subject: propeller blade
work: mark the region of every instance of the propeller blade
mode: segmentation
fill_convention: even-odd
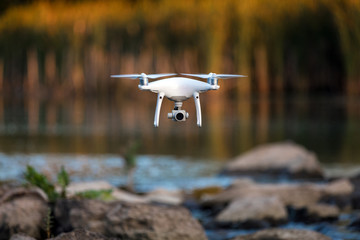
[[[129,74],[115,75],[111,75],[111,77],[116,78],[128,78],[135,79],[140,78],[144,76],[148,77],[146,78],[154,79],[164,77],[177,75],[174,73],[165,73],[163,74],[143,74],[145,75],[139,74]]]
[[[181,73],[181,75],[197,77],[206,79],[210,77],[225,78],[231,78],[244,77],[248,77],[244,75],[227,74],[217,74],[213,73],[207,74],[187,74]]]
[[[111,75],[112,78],[127,78],[136,79],[141,77],[141,75],[139,74],[125,74],[121,75]]]
[[[165,73],[163,74],[148,74],[147,77],[151,79],[154,79],[163,77],[167,77],[177,75],[176,73]]]
[[[189,74],[181,73],[181,75],[189,76],[201,78],[207,79],[209,76],[209,74]]]
[[[244,75],[227,74],[216,74],[216,77],[225,79],[226,78],[233,78],[244,77],[248,77]]]

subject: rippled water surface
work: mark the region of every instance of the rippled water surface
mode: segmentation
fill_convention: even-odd
[[[191,115],[186,123],[174,122],[166,118],[166,114],[173,108],[173,102],[165,100],[162,109],[159,128],[153,128],[153,119],[156,96],[148,92],[142,93],[134,86],[127,91],[134,93],[124,96],[104,99],[92,98],[73,98],[57,100],[33,98],[0,99],[0,179],[18,178],[27,163],[33,164],[45,169],[52,168],[54,164],[60,162],[75,172],[80,168],[87,171],[86,179],[105,177],[115,183],[122,183],[121,167],[123,155],[132,143],[140,143],[137,172],[135,176],[147,180],[149,185],[172,185],[171,181],[182,178],[192,179],[197,177],[204,178],[198,181],[213,181],[202,177],[216,174],[223,164],[242,153],[262,143],[291,140],[304,146],[317,154],[320,161],[327,169],[330,175],[355,174],[360,164],[360,100],[356,98],[326,97],[260,98],[228,99],[211,92],[202,95],[203,128],[197,128],[193,100],[188,100],[183,106]]]

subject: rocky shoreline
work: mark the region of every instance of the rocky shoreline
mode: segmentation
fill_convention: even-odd
[[[193,240],[217,239],[208,232],[219,230],[250,230],[241,234],[233,236],[226,235],[219,239],[332,239],[322,233],[312,230],[288,228],[283,228],[284,224],[293,222],[305,224],[322,223],[337,224],[342,213],[354,212],[360,208],[360,175],[350,178],[326,179],[315,155],[302,147],[292,143],[277,143],[258,147],[235,159],[225,166],[221,174],[229,174],[237,176],[232,184],[225,188],[214,186],[190,191],[158,189],[147,193],[132,193],[115,187],[106,182],[72,183],[67,188],[67,198],[60,198],[52,203],[40,188],[19,186],[15,184],[4,183],[0,185],[0,240],[7,239],[17,240],[44,239],[64,240],[69,239],[185,239]],[[108,199],[88,199],[78,194],[89,190],[110,192]],[[344,227],[360,237],[360,214]],[[273,179],[270,181],[259,181],[259,176]],[[286,178],[297,180],[291,181],[282,181]]]

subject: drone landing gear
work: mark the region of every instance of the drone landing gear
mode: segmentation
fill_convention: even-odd
[[[197,92],[196,91],[193,95],[196,108],[197,119],[197,123],[198,127],[201,127],[202,123],[201,109],[200,100],[199,93]]]
[[[154,122],[154,126],[157,127],[159,126],[159,121],[160,111],[163,99],[165,95],[163,92],[160,92],[158,95],[156,108],[155,113]]]
[[[181,109],[183,103],[180,101],[175,101],[174,111],[173,109],[171,113],[168,113],[168,118],[173,120],[174,121],[185,121],[189,117],[189,113],[188,113],[184,110]],[[165,94],[161,92],[159,93],[158,94],[157,103],[155,113],[154,122],[154,126],[157,127],[159,126],[159,121],[161,105],[165,95]],[[202,123],[201,110],[199,94],[200,93],[196,92],[193,95],[196,108],[197,122],[198,127],[201,127]]]

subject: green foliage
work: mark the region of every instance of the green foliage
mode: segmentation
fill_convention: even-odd
[[[59,196],[59,195],[55,190],[55,186],[51,183],[48,180],[45,175],[42,174],[37,172],[33,167],[28,165],[24,176],[26,181],[32,185],[36,186],[40,188],[46,193],[48,197],[50,202],[54,202]]]
[[[110,201],[114,199],[112,196],[112,191],[111,189],[109,190],[89,190],[82,192],[77,193],[76,196],[81,198],[90,199],[94,199],[106,201]]]
[[[136,167],[136,156],[138,151],[140,147],[140,143],[138,142],[134,142],[136,143],[132,143],[126,150],[124,156],[125,163],[128,170]]]
[[[58,194],[55,190],[55,185],[50,182],[45,175],[38,172],[31,166],[28,165],[26,171],[24,175],[26,181],[30,184],[36,186],[40,188],[46,193],[48,197],[50,202],[53,202],[60,197],[62,198],[66,198],[66,188],[69,184],[70,182],[68,173],[66,171],[62,165],[60,172],[57,175],[57,183],[60,185],[61,189],[61,194]]]
[[[57,176],[57,180],[59,185],[60,185],[61,189],[61,196],[62,198],[66,198],[66,187],[69,185],[70,181],[68,173],[65,171],[64,166],[62,166],[60,171]]]

